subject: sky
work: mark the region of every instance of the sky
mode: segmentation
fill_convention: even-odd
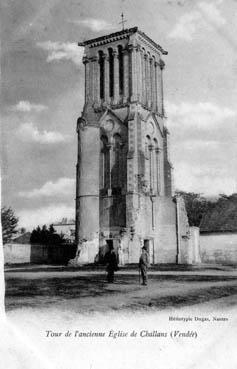
[[[170,155],[174,170],[174,189],[200,193],[207,196],[215,196],[221,193],[230,194],[237,191],[237,82],[237,0],[231,0],[86,0],[6,0],[2,6],[2,61],[1,142],[2,204],[13,208],[19,219],[19,225],[30,229],[38,224],[51,223],[64,217],[73,218],[75,211],[75,171],[77,151],[76,122],[82,111],[84,100],[84,68],[82,62],[83,48],[77,46],[77,42],[107,34],[120,30],[120,13],[124,12],[127,28],[137,26],[169,53],[163,58],[166,64],[164,75],[165,108],[167,117],[166,123],[170,133]]]

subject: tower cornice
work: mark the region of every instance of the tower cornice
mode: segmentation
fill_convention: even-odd
[[[137,33],[151,45],[156,49],[162,53],[163,55],[167,55],[169,53],[165,50],[148,36],[143,32],[136,27],[132,27],[132,28],[127,29],[102,36],[92,39],[83,41],[78,43],[78,46],[83,46],[83,47],[87,46],[91,48],[94,47],[104,45],[111,42],[118,41],[122,39],[129,38],[130,35]]]

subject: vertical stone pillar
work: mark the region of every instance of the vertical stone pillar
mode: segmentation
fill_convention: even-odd
[[[99,71],[99,59],[96,55],[92,60],[93,64],[93,100],[96,105],[98,105],[100,100],[100,88]]]
[[[156,111],[156,82],[155,71],[154,58],[151,58],[151,82],[152,92],[151,105],[152,111]]]
[[[163,151],[164,159],[164,187],[165,195],[168,196],[172,196],[173,191],[172,190],[172,181],[173,183],[172,176],[172,169],[173,169],[170,163],[169,154],[169,133],[167,129],[164,129]]]
[[[89,61],[88,57],[84,56],[83,59],[83,63],[85,66],[85,105],[88,101],[89,99]]]
[[[114,93],[113,104],[118,104],[119,102],[119,64],[118,53],[115,49],[113,52],[114,64]]]
[[[105,105],[109,103],[110,96],[109,95],[109,56],[105,54],[103,55],[104,59],[104,101]]]
[[[141,56],[141,98],[142,104],[146,105],[146,90],[145,73],[145,56],[143,51],[142,48],[140,52]]]
[[[148,98],[147,96],[148,106],[150,109],[151,105],[151,59],[148,55],[147,62],[147,86]]]
[[[138,190],[137,185],[138,182],[137,177],[138,172],[137,163],[137,113],[131,113],[128,122],[128,143],[127,166],[127,183],[126,206],[126,226],[129,231],[129,239],[128,248],[129,258],[129,262],[134,262],[138,260],[140,251],[137,247],[139,240],[136,234],[138,230],[137,227],[137,217],[139,206],[139,202],[137,190]]]
[[[90,101],[92,103],[94,100],[93,82],[94,68],[93,57],[91,58],[89,58],[89,65],[88,63],[89,67],[89,96],[88,101]]]
[[[130,45],[129,48],[131,64],[131,71],[130,76],[131,80],[130,82],[131,86],[131,90],[130,92],[131,96],[130,101],[132,102],[136,102],[137,100],[137,58],[136,47],[132,45]]]
[[[165,64],[163,60],[160,60],[160,64],[161,76],[161,83],[160,81],[161,85],[161,113],[163,117],[165,115],[164,104],[164,96],[163,81],[163,72],[165,65]]]
[[[123,84],[124,89],[123,94],[123,102],[125,103],[128,101],[129,97],[129,53],[127,49],[124,49],[123,52],[123,65],[124,69],[123,76],[124,79]]]
[[[99,127],[89,126],[86,123],[83,119],[78,119],[78,154],[77,177],[77,187],[76,192],[77,196],[76,201],[76,236],[78,249],[73,263],[80,264],[94,262],[96,256],[99,250],[99,168],[100,146],[100,142]]]
[[[75,207],[76,205],[75,212],[75,222],[76,220],[75,227],[75,242],[77,246],[79,243],[79,230],[80,210],[80,196],[79,198],[80,192],[80,176],[81,156],[81,149],[80,151],[81,146],[80,123],[80,119],[79,117],[77,124],[78,145],[78,152],[76,168],[76,200]]]
[[[163,116],[163,89],[162,74],[161,65],[160,62],[157,66],[157,83],[158,101],[158,113]]]
[[[134,167],[133,163],[135,147],[135,135],[134,129],[135,129],[133,120],[129,121],[128,122],[128,145],[127,164],[127,188],[128,192],[133,192],[134,188]]]
[[[160,96],[159,92],[160,86],[159,77],[160,79],[159,72],[159,64],[156,60],[154,64],[155,72],[155,111],[158,112],[159,112],[159,106]]]
[[[145,82],[145,100],[144,102],[147,107],[148,105],[148,92],[149,94],[148,89],[148,56],[146,53],[144,56],[145,76],[144,80]]]
[[[136,52],[137,70],[137,77],[136,75],[137,83],[137,100],[140,102],[142,102],[142,67],[141,54],[141,50],[140,45],[137,45],[136,48]]]

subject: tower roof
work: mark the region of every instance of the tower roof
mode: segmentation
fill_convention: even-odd
[[[138,29],[138,27],[131,27],[133,28],[126,29],[106,35],[102,36],[92,39],[81,42],[78,43],[78,46],[86,46],[93,47],[103,45],[108,43],[126,38],[135,33],[137,33],[141,36],[147,41],[151,44],[159,51],[164,55],[168,55],[168,52],[163,49],[160,45],[155,42],[143,32]]]

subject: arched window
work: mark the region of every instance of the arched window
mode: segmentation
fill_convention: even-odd
[[[99,51],[99,62],[100,78],[100,98],[103,99],[104,99],[104,55],[102,51]]]
[[[108,140],[107,136],[103,135],[102,137],[101,135],[100,148],[100,189],[106,189],[110,187],[110,153],[108,145]]]
[[[145,155],[146,159],[149,159],[149,146],[151,143],[151,139],[149,135],[147,135],[145,141]]]
[[[145,139],[145,156],[146,160],[145,165],[145,178],[147,185],[150,191],[151,187],[151,183],[152,185],[151,178],[151,173],[152,175],[151,169],[152,171],[151,164],[151,153],[150,149],[151,145],[151,139],[149,135],[147,135]]]
[[[112,97],[114,96],[114,62],[113,49],[111,48],[108,49],[109,61],[109,96]]]
[[[119,134],[115,134],[113,138],[113,143],[114,141],[113,148],[113,154],[111,172],[111,187],[117,192],[121,191],[122,183],[122,169],[123,171],[122,164],[122,144],[121,137]]]
[[[159,193],[159,177],[160,173],[159,162],[159,153],[158,142],[156,138],[154,140],[153,160],[154,170],[154,187],[153,185],[154,190],[158,195]]]
[[[123,48],[120,44],[118,47],[118,52],[119,68],[119,94],[122,95],[123,95],[124,87],[123,83],[124,79],[124,73],[123,56]]]

